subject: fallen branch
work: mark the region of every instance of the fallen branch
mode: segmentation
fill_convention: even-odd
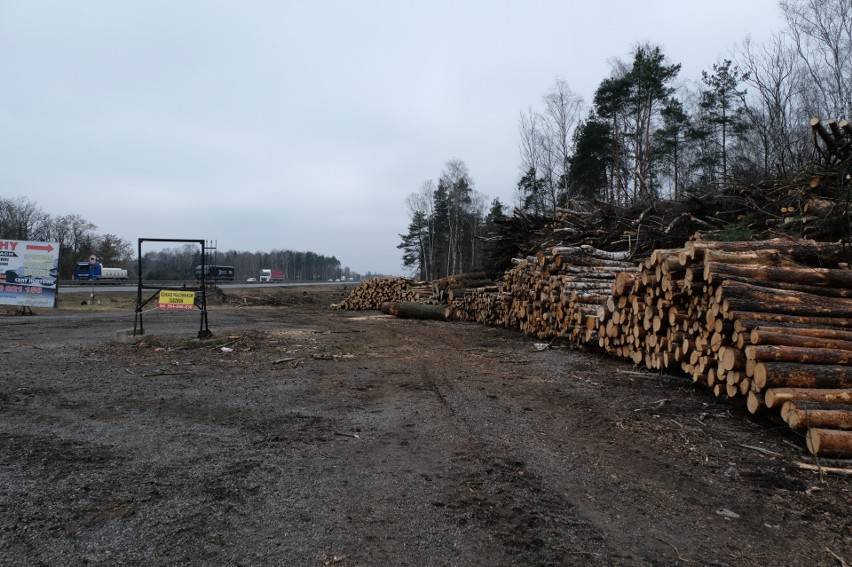
[[[740,444],[740,448],[741,447],[753,450],[767,455],[779,457],[783,456],[782,454],[772,451],[759,447],[744,444]]]
[[[798,461],[794,461],[794,464],[801,469],[819,472],[824,472],[840,474],[852,474],[852,468],[829,467],[811,464]]]

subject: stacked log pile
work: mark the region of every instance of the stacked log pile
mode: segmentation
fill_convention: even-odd
[[[576,344],[589,343],[597,329],[594,323],[599,305],[605,301],[618,274],[635,271],[635,266],[627,260],[627,252],[609,252],[587,245],[573,247],[555,246],[534,256],[515,260],[515,266],[506,272],[500,286],[486,286],[468,290],[462,297],[451,302],[453,319],[516,328],[542,340],[562,338]]]
[[[385,277],[365,280],[358,284],[344,301],[337,304],[332,305],[332,309],[361,310],[380,310],[383,302],[417,302],[432,303],[432,288],[428,283],[404,278],[391,278]]]
[[[495,281],[489,278],[485,272],[474,272],[450,276],[433,281],[431,286],[432,290],[431,295],[436,302],[443,304],[451,303],[462,298],[467,291],[485,287],[490,287],[495,285]]]
[[[780,239],[737,242],[692,241],[680,248],[657,249],[636,268],[625,253],[610,253],[591,246],[554,246],[533,256],[516,260],[499,285],[472,276],[435,282],[430,286],[403,280],[375,280],[357,298],[349,297],[346,308],[377,309],[386,301],[417,301],[443,304],[445,318],[515,328],[542,340],[561,338],[576,344],[598,345],[608,352],[655,370],[680,370],[721,398],[746,405],[752,413],[768,409],[778,411],[791,428],[805,430],[808,447],[814,454],[852,456],[852,271],[848,263],[848,252],[842,245]],[[411,299],[411,289],[430,290],[417,299]]]
[[[639,274],[619,276],[610,297],[599,310],[598,331],[599,345],[609,352],[652,369],[670,369],[678,366],[697,383],[705,384],[716,396],[745,403],[752,414],[765,407],[777,407],[798,394],[800,400],[823,401],[823,389],[831,390],[833,407],[851,395],[852,381],[852,331],[846,331],[852,324],[852,273],[845,261],[846,251],[839,245],[773,240],[740,243],[690,242],[684,248],[657,250],[642,264]],[[816,454],[852,454],[852,406],[829,408],[831,413],[819,413],[820,418],[807,431],[808,447]],[[781,413],[792,418],[791,428],[803,427],[802,414],[794,405]],[[775,397],[777,388],[785,391],[784,397]]]

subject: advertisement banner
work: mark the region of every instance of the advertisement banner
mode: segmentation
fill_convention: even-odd
[[[194,307],[195,297],[195,293],[190,291],[161,290],[159,294],[159,301],[158,306],[160,309],[175,310],[192,310]]]
[[[59,244],[55,242],[45,242],[10,240],[0,239],[0,304],[6,305],[36,307],[53,307],[56,296],[59,255]]]

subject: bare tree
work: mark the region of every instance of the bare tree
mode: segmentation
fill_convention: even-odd
[[[585,105],[582,97],[573,92],[566,81],[557,78],[552,88],[544,98],[545,108],[543,115],[544,149],[547,156],[548,170],[547,182],[549,191],[548,204],[551,211],[564,201],[567,196],[568,184],[567,176],[569,160],[573,152],[574,132],[585,113]]]
[[[779,5],[788,25],[788,30],[798,54],[806,69],[816,96],[813,114],[830,118],[852,118],[852,2],[848,0],[780,0]]]
[[[519,118],[521,165],[521,175],[516,196],[517,205],[521,208],[539,214],[552,214],[558,206],[567,199],[568,185],[568,163],[573,151],[574,133],[585,111],[583,99],[572,91],[567,82],[561,79],[556,79],[552,88],[543,98],[544,110],[540,113],[531,108]]]
[[[59,259],[60,263],[59,267],[62,277],[70,278],[73,273],[76,262],[82,260],[95,251],[93,244],[96,234],[96,225],[76,213],[75,214],[52,218],[50,234],[46,240],[54,241],[59,243],[60,253]]]
[[[766,44],[755,45],[748,37],[736,50],[736,61],[745,73],[744,82],[750,87],[745,110],[752,126],[750,137],[755,143],[752,147],[760,147],[760,171],[765,176],[784,176],[800,164],[806,151],[807,143],[806,131],[803,132],[801,116],[807,114],[802,107],[801,86],[805,77],[794,47],[789,44],[781,34],[776,34]]]
[[[0,199],[0,237],[8,239],[21,240],[43,240],[48,238],[51,226],[50,215],[44,212],[38,204],[23,197],[15,199]]]

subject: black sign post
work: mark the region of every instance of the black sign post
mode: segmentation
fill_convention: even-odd
[[[138,238],[138,277],[137,296],[133,335],[144,335],[143,315],[143,307],[153,299],[159,296],[161,290],[200,291],[200,301],[195,302],[201,314],[200,328],[197,335],[199,339],[206,339],[213,336],[209,329],[206,296],[206,285],[204,265],[206,254],[205,240],[183,239]],[[198,243],[201,248],[201,258],[202,272],[199,287],[189,287],[185,284],[178,286],[165,286],[147,285],[143,282],[142,251],[142,242],[167,242]],[[154,294],[143,301],[142,289],[155,290]]]

